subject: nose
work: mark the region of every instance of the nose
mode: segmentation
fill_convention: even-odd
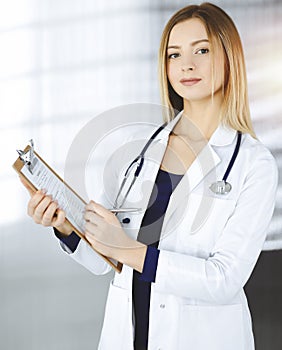
[[[190,54],[188,57],[188,55],[184,57],[184,55],[183,54],[183,59],[181,69],[183,72],[188,71],[194,71],[196,67],[192,56]]]
[[[194,71],[195,69],[195,65],[191,63],[189,64],[182,65],[182,68],[181,69],[183,72],[188,71]]]

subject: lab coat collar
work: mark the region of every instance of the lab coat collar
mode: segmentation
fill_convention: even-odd
[[[164,131],[165,135],[168,136],[170,134],[174,127],[181,117],[183,113],[183,111],[182,111],[178,113],[174,119],[169,122],[168,123],[165,127],[163,131]],[[164,135],[162,132],[157,135],[159,136],[155,138],[157,139],[162,139]]]
[[[232,143],[236,135],[236,130],[229,127],[221,123],[212,135],[209,141],[209,144],[213,146],[224,146],[228,145]]]
[[[212,135],[208,143],[213,146],[225,146],[230,144],[233,142],[236,135],[236,130],[233,129],[228,126],[223,124],[224,123],[220,123],[219,125]],[[165,135],[161,132],[156,139],[159,140],[159,139],[163,139],[164,136],[168,136],[173,129],[174,127],[181,117],[183,113],[181,110],[173,120],[168,123],[164,129]]]

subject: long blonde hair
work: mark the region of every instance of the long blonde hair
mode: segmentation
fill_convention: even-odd
[[[223,102],[221,108],[221,121],[234,129],[244,133],[248,133],[256,138],[251,121],[248,98],[246,70],[242,45],[240,37],[235,25],[231,18],[219,7],[210,3],[204,3],[200,5],[192,5],[182,8],[172,16],[164,28],[161,40],[159,52],[159,78],[162,103],[167,111],[164,116],[165,121],[169,121],[173,119],[178,111],[183,110],[183,98],[176,93],[169,82],[167,74],[167,49],[169,37],[172,29],[176,24],[191,18],[197,18],[203,23],[206,29],[208,37],[212,47],[218,47],[223,51],[225,59],[224,70],[224,86],[222,87],[223,97]]]

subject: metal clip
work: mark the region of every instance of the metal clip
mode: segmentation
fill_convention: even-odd
[[[27,167],[31,174],[32,174],[33,169],[36,164],[38,160],[34,157],[34,143],[32,138],[29,142],[30,142],[30,146],[29,150],[25,152],[21,150],[17,150],[19,157],[24,163]]]

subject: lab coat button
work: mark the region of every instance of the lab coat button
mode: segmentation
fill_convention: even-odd
[[[165,304],[160,304],[160,308],[164,309],[165,308]]]
[[[126,224],[130,223],[130,219],[128,218],[124,218],[123,220],[122,218],[122,223]]]

